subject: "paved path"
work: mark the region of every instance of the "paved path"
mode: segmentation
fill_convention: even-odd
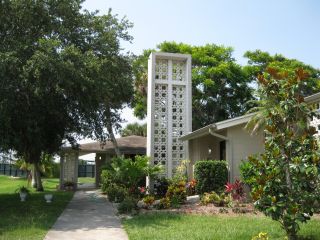
[[[117,240],[129,240],[126,232],[122,229],[120,219],[115,215],[115,211],[111,203],[98,193],[98,190],[83,189],[76,192],[73,198],[68,205],[44,239],[47,240]]]

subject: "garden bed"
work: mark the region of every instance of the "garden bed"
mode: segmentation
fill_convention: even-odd
[[[218,207],[213,204],[203,205],[200,203],[193,203],[191,204],[182,204],[179,208],[161,209],[163,210],[153,209],[142,209],[141,208],[140,213],[164,212],[179,213],[191,214],[200,215],[215,215],[219,214],[231,216],[242,214],[255,215],[261,215],[261,213],[257,212],[254,208],[253,204],[241,204],[240,206],[228,207]]]

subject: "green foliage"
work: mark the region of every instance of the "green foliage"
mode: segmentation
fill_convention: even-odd
[[[230,194],[226,194],[224,193],[220,194],[220,195],[213,191],[209,193],[204,193],[204,194],[201,198],[201,203],[204,205],[208,205],[206,204],[212,203],[216,206],[221,207],[230,206],[232,203],[232,198]]]
[[[21,186],[17,188],[16,191],[17,192],[25,193],[29,193],[30,192],[28,188],[24,186]]]
[[[179,180],[181,181],[174,181],[168,188],[166,195],[166,197],[170,199],[171,205],[176,207],[181,204],[183,204],[186,200],[187,196],[186,189],[186,182],[183,180]]]
[[[159,166],[153,166],[149,165],[149,161],[148,157],[144,156],[136,156],[135,159],[113,158],[110,164],[105,166],[102,172],[101,177],[101,186],[102,192],[106,192],[109,197],[108,191],[112,191],[113,197],[119,187],[119,191],[122,191],[120,186],[122,186],[126,189],[127,195],[135,197],[140,197],[141,193],[139,189],[141,183],[148,175],[152,178],[162,171]]]
[[[286,232],[289,239],[296,239],[299,228],[299,223],[308,221],[313,214],[315,201],[319,200],[318,188],[319,186],[319,175],[320,159],[317,140],[314,136],[316,129],[308,124],[308,120],[316,116],[313,108],[305,103],[303,98],[302,91],[308,78],[308,73],[301,69],[296,70],[294,74],[290,72],[280,72],[272,68],[268,68],[266,73],[258,77],[260,85],[259,92],[261,97],[260,106],[261,110],[259,115],[264,117],[265,148],[265,152],[259,156],[251,156],[244,172],[245,181],[251,185],[252,189],[252,196],[255,201],[256,208],[274,220],[279,221]]]
[[[159,204],[156,205],[156,208],[159,209],[169,209],[171,207],[171,203],[170,198],[166,197],[162,198],[161,197]]]
[[[166,195],[168,188],[172,181],[169,179],[165,177],[156,177],[154,181],[154,186],[153,191],[154,195],[158,197],[158,198],[162,198]]]
[[[242,160],[240,166],[239,165],[240,169],[241,180],[246,184],[251,187],[255,182],[255,176],[256,170],[253,166],[249,161],[246,161]]]
[[[122,137],[129,136],[133,135],[146,137],[147,135],[147,125],[146,123],[141,125],[138,123],[131,123],[133,124],[128,124],[125,128],[120,131],[120,133]]]
[[[106,189],[105,193],[107,194],[109,201],[114,202],[122,202],[128,194],[128,189],[125,189],[127,188],[114,184],[110,184]]]
[[[143,202],[149,207],[153,204],[155,200],[154,196],[148,195],[143,198]]]
[[[119,213],[122,214],[127,214],[132,212],[136,207],[136,200],[131,197],[126,197],[123,201],[119,203],[118,208],[117,208]]]
[[[251,90],[248,84],[250,80],[246,76],[243,72],[241,66],[237,64],[232,56],[232,48],[210,44],[202,46],[192,46],[184,43],[164,42],[157,46],[157,51],[164,52],[190,54],[192,57],[192,103],[193,117],[192,121],[194,130],[214,122],[238,116],[244,113],[247,109],[245,103],[252,98]],[[147,77],[147,61],[150,54],[153,50],[145,50],[142,55],[135,60],[134,67],[138,70],[134,70],[135,78],[135,98],[134,103],[135,111],[135,115],[143,119],[146,115]]]
[[[280,54],[271,55],[267,52],[264,52],[260,50],[253,51],[247,51],[244,56],[248,59],[248,65],[244,67],[244,71],[247,76],[253,81],[259,83],[258,78],[257,80],[258,75],[266,71],[268,67],[270,67],[279,71],[285,71],[291,74],[294,74],[296,69],[303,68],[308,74],[308,78],[302,86],[300,86],[300,90],[302,95],[307,96],[320,91],[320,80],[319,82],[320,74],[320,70],[313,67],[295,59],[290,59]]]
[[[228,174],[227,163],[226,161],[214,160],[205,160],[203,161],[197,161],[195,165],[194,175],[197,182],[196,187],[196,189],[197,193],[202,194],[206,192],[217,191],[215,192],[220,192],[224,190],[224,187],[227,182],[228,178]]]
[[[112,174],[111,172],[106,170],[102,170],[101,175],[101,189],[102,193],[106,193],[108,186],[110,186],[111,185],[113,181],[112,182],[113,177],[112,179]]]

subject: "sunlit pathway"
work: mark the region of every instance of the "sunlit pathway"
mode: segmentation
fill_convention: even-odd
[[[111,204],[103,197],[98,194],[97,190],[80,190],[75,193],[73,198],[52,228],[46,235],[45,240],[105,240],[127,240],[128,238],[126,233],[122,227],[119,219],[115,214],[114,209]]]

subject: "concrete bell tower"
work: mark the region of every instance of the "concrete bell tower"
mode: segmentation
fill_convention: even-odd
[[[164,166],[165,172],[165,176],[169,178],[173,176],[175,170],[181,161],[189,158],[188,147],[188,143],[178,140],[181,136],[192,131],[192,96],[191,73],[191,55],[155,52],[150,55],[148,63],[148,85],[147,120],[147,154],[150,158],[151,164],[160,164]]]

